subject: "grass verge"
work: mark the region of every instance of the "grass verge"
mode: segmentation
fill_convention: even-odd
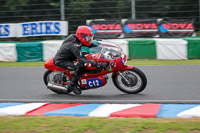
[[[43,66],[44,64],[44,62],[0,62],[0,67],[7,67],[20,66],[18,67],[23,66]]]
[[[129,65],[200,65],[200,60],[130,60],[126,63]]]
[[[153,133],[200,133],[200,122],[198,118],[191,119],[187,119],[175,118],[177,119],[169,118],[142,118],[106,118],[84,117],[61,116],[40,116],[36,117],[30,116],[11,116],[7,117],[0,117],[1,121],[0,124],[0,132],[3,133],[60,133],[115,133]]]
[[[137,59],[139,60],[128,60],[127,64],[130,65],[200,65],[200,60],[144,60],[146,59],[141,60]],[[0,67],[5,67],[20,66],[43,66],[44,64],[44,62],[0,62]]]

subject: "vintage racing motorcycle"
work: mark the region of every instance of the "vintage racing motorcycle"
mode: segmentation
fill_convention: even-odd
[[[147,79],[144,73],[139,69],[134,66],[129,65],[125,65],[127,61],[127,57],[126,55],[121,48],[116,44],[112,42],[104,41],[98,41],[99,45],[95,47],[89,48],[88,49],[89,54],[85,55],[86,59],[92,60],[96,62],[109,62],[109,64],[108,68],[104,70],[100,69],[98,69],[95,67],[86,66],[87,73],[83,74],[78,83],[78,87],[82,90],[86,90],[98,88],[103,86],[106,85],[108,78],[108,74],[111,74],[111,77],[113,82],[116,87],[117,88],[121,91],[128,94],[136,94],[144,90],[147,84]],[[47,87],[47,88],[56,93],[61,94],[67,94],[71,92],[72,91],[67,89],[67,86],[72,78],[75,71],[73,70],[65,69],[55,66],[53,62],[53,57],[45,62],[44,66],[47,70],[45,72],[43,78],[44,82]]]

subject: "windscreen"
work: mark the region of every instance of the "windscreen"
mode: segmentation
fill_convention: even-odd
[[[101,53],[103,57],[103,58],[107,59],[111,59],[116,58],[121,56],[122,51],[121,47],[120,47],[116,44],[110,42],[100,41],[98,46],[94,47],[93,47],[89,49],[90,53]]]

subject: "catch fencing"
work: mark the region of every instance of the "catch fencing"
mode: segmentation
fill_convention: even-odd
[[[74,33],[79,25],[86,25],[86,20],[103,19],[119,19],[117,20],[126,19],[180,19],[186,19],[195,20],[195,31],[197,32],[197,36],[199,35],[198,32],[200,28],[200,19],[199,0],[194,0],[190,1],[186,0],[178,0],[174,1],[168,0],[100,0],[87,0],[89,1],[82,0],[78,0],[70,1],[66,0],[54,1],[50,0],[44,1],[35,0],[35,1],[28,0],[24,1],[0,0],[0,23],[17,23],[39,21],[69,21],[69,34]],[[36,36],[37,37],[13,38],[1,38],[2,41],[6,40],[19,41],[25,41],[48,40],[62,39],[65,37],[59,36],[44,36],[40,37]]]

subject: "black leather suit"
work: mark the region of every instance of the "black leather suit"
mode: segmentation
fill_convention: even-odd
[[[78,58],[78,59],[80,63],[78,64],[83,66],[86,63],[91,63],[92,66],[95,66],[96,64],[96,62],[86,59],[84,55],[82,54],[81,47],[83,45],[80,45],[81,43],[78,39],[74,34],[72,34],[65,39],[60,48],[57,52],[57,53],[54,58],[54,63],[55,65],[65,69],[76,68],[77,66],[78,65],[74,65],[74,61]]]
[[[72,34],[65,39],[60,48],[57,52],[54,58],[54,64],[59,67],[67,69],[75,69],[75,73],[72,79],[70,84],[76,86],[78,82],[83,73],[84,75],[85,71],[86,73],[84,64],[87,63],[91,63],[92,66],[96,66],[97,64],[96,62],[86,59],[84,55],[82,53],[81,48],[83,44],[82,44],[76,36],[77,35]],[[78,57],[79,62],[76,66],[74,63],[74,62]]]

